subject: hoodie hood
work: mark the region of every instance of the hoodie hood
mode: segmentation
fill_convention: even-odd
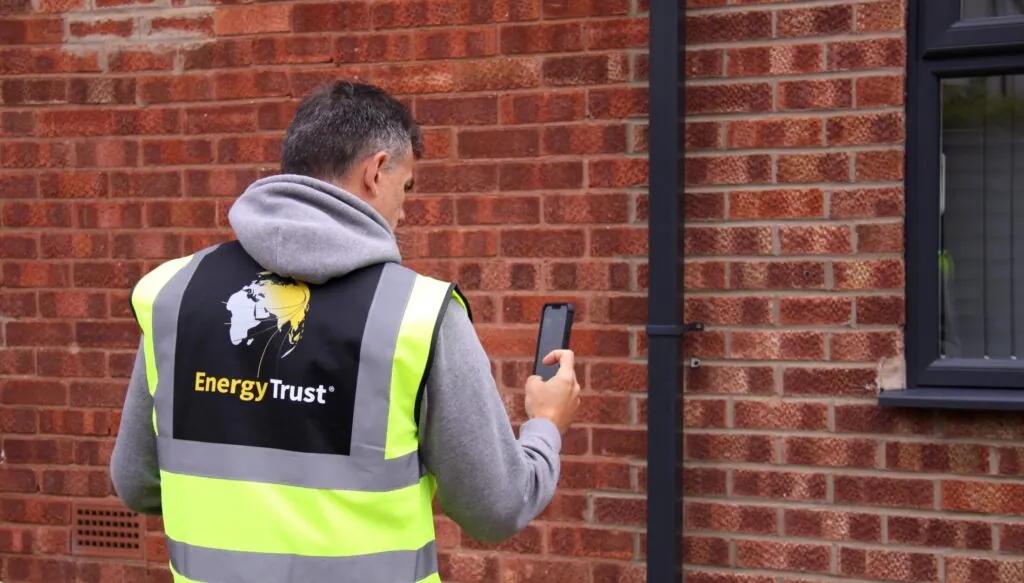
[[[333,185],[310,177],[295,175],[275,175],[256,181],[235,201],[228,214],[228,220],[240,244],[250,256],[266,270],[309,283],[319,284],[367,266],[384,262],[400,263],[401,258],[397,241],[386,221],[369,205],[354,195]]]

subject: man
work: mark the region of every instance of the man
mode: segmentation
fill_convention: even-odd
[[[525,405],[530,418],[515,437],[491,375],[490,363],[472,327],[468,303],[454,286],[402,268],[394,234],[422,147],[418,126],[400,103],[374,86],[340,82],[303,100],[284,139],[281,174],[256,181],[239,197],[228,216],[237,239],[158,266],[132,289],[132,305],[143,333],[110,466],[118,497],[135,512],[162,515],[174,581],[215,583],[386,583],[439,582],[431,505],[436,491],[441,508],[473,538],[498,542],[519,532],[547,506],[558,482],[561,441],[579,406],[579,390],[571,351],[554,351],[545,362],[561,364],[556,377],[545,383],[538,376],[527,379]]]

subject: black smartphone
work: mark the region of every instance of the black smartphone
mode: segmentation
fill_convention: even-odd
[[[556,363],[550,366],[544,365],[543,360],[546,355],[555,350],[569,348],[571,330],[573,323],[575,307],[573,303],[546,303],[542,309],[534,367],[534,374],[539,376],[546,381],[553,377],[557,372],[559,365]]]

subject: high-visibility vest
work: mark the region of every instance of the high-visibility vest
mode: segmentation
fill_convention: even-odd
[[[158,446],[163,522],[175,582],[316,583],[439,583],[432,505],[436,484],[418,456],[418,411],[439,325],[452,296],[469,312],[469,304],[453,284],[426,277],[394,263],[372,265],[318,286],[267,273],[234,241],[163,263],[142,278],[131,291],[131,304],[144,336],[143,348]]]

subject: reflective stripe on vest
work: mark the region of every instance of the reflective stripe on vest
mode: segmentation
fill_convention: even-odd
[[[359,438],[348,456],[175,438],[174,375],[195,371],[175,370],[181,302],[199,266],[223,245],[162,264],[142,279],[132,292],[131,302],[142,331],[149,390],[154,399],[154,425],[158,442],[164,523],[174,581],[204,583],[238,581],[250,583],[333,582],[439,583],[432,511],[434,480],[422,467],[418,456],[417,404],[440,321],[452,297],[469,310],[468,304],[452,284],[425,277],[393,263],[382,266],[362,336],[351,433]]]

